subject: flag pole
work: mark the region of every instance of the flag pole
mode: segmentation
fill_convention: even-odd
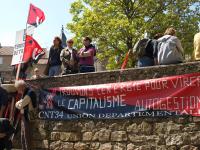
[[[10,117],[11,115],[10,119],[12,123],[13,119],[13,115],[15,108],[15,99],[12,99],[11,106],[11,110],[10,115],[11,113]],[[16,76],[16,80],[19,80],[19,77],[22,63],[21,61],[18,65],[17,70]],[[24,49],[25,51],[26,37],[28,25],[28,20],[27,18],[26,24],[26,28],[24,34],[24,42],[25,40],[24,45]],[[30,7],[29,5],[29,11],[28,16],[29,18],[30,11]],[[23,54],[24,56],[24,52],[23,50]],[[23,61],[23,57],[22,55],[22,59]]]
[[[11,116],[10,120],[12,123],[13,125],[14,120],[14,116],[13,114],[15,110],[15,100],[16,102],[15,98],[13,98],[11,104],[11,110],[10,115],[11,113],[10,117]],[[27,19],[26,24],[26,28],[24,34],[24,42],[25,40],[24,45],[24,49],[25,51],[26,39],[28,24],[28,19]],[[21,68],[21,66],[22,62],[20,62],[18,66],[16,76],[16,80],[19,80],[19,76]],[[20,113],[17,117],[16,124],[15,123],[15,128],[16,130],[19,123],[21,117]],[[11,141],[13,141],[15,134],[14,132],[11,138]],[[30,5],[29,7],[29,11],[28,16],[27,18],[29,17],[30,13]],[[24,52],[23,50],[23,54],[24,56]],[[22,59],[23,61],[23,57],[22,55]]]
[[[24,42],[25,40],[24,47],[24,51],[25,49],[26,39],[28,24],[28,18],[30,14],[30,5],[29,7],[29,11],[26,23],[26,26],[24,34]],[[21,66],[22,62],[20,63],[19,64],[19,65],[17,69],[16,78],[16,80],[19,80],[19,76],[21,68]],[[24,56],[24,52],[23,50],[23,54]],[[23,55],[22,58],[23,60]]]
[[[120,83],[122,80],[122,75],[124,71],[124,70],[126,67],[128,62],[129,56],[131,52],[131,49],[129,49],[129,50],[125,57],[122,65],[120,71],[119,79],[118,79]]]

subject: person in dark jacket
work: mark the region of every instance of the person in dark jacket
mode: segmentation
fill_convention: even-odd
[[[60,58],[62,62],[64,69],[62,74],[64,75],[69,74],[74,74],[78,73],[78,60],[77,53],[76,49],[73,48],[73,43],[75,42],[71,39],[70,38],[67,42],[67,47],[62,50],[61,53]]]
[[[62,46],[62,42],[60,38],[59,37],[55,37],[53,43],[53,45],[50,49],[49,57],[48,61],[49,67],[49,76],[58,76],[61,72],[61,65],[62,63],[60,59],[60,55],[63,48]]]
[[[159,47],[159,44],[158,39],[164,36],[163,35],[162,33],[157,33],[158,34],[154,34],[156,35],[154,36],[152,41],[151,42],[152,46],[153,44],[153,50],[154,64],[157,65],[158,65],[157,55]]]
[[[12,135],[15,131],[14,127],[11,125],[9,120],[5,118],[0,118],[0,150],[11,150],[12,146],[11,137]]]
[[[95,72],[94,62],[94,58],[96,54],[96,50],[94,46],[91,44],[92,40],[92,39],[88,37],[84,37],[83,42],[84,47],[80,49],[79,53],[78,54],[79,58],[80,72],[81,73],[91,72]]]
[[[8,92],[4,89],[1,87],[0,88],[0,118],[4,117],[3,116],[3,113],[5,109],[7,104],[8,104]]]
[[[153,39],[144,38],[144,39],[138,41],[135,45],[133,49],[133,56],[136,56],[137,62],[137,66],[139,67],[143,67],[154,66],[156,63],[157,58],[156,54],[157,56],[158,47],[158,43],[157,39],[163,35],[161,34],[156,34]]]

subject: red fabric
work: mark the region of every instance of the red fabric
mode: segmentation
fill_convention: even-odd
[[[25,47],[24,49],[23,62],[27,62],[32,58],[34,58],[43,51],[43,50],[40,45],[39,45],[35,39],[32,39],[34,38],[28,35],[26,35]]]
[[[195,116],[200,116],[200,73],[192,73],[194,74],[189,74],[166,77],[155,79],[144,80],[138,81],[132,81],[117,83],[106,84],[85,86],[71,87],[65,87],[55,88],[49,89],[55,92],[66,93],[66,95],[72,95],[92,98],[96,98],[99,100],[106,100],[104,101],[110,100],[112,96],[118,96],[123,95],[123,103],[130,107],[130,106],[139,107],[142,109],[144,108],[148,110],[165,110],[174,112],[184,114]]]
[[[31,25],[36,26],[36,27],[40,24],[45,20],[45,16],[43,11],[40,9],[36,7],[32,4],[30,4],[29,16],[28,17],[27,23]]]
[[[125,57],[124,61],[121,67],[122,70],[126,68],[128,61],[130,52],[129,50]]]

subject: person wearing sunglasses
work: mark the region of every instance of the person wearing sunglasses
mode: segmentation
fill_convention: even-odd
[[[73,48],[73,43],[74,43],[73,39],[69,39],[68,41],[67,39],[67,47],[62,50],[60,55],[60,59],[62,62],[63,68],[62,75],[73,74],[79,73],[78,72],[78,61],[77,52],[75,48]]]

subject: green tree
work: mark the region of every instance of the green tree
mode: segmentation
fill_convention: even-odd
[[[139,39],[143,37],[145,32],[149,33],[151,38],[155,33],[161,32],[163,33],[166,28],[172,26],[177,29],[178,35],[182,42],[186,54],[191,54],[193,49],[193,38],[194,34],[198,31],[198,27],[200,20],[200,4],[199,0],[182,0],[184,1],[176,0],[76,0],[71,6],[70,12],[73,16],[72,22],[67,24],[67,27],[71,32],[75,34],[75,39],[76,43],[80,43],[77,46],[79,49],[81,45],[81,40],[83,36],[88,36],[92,37],[96,44],[98,49],[98,53],[97,57],[103,62],[105,62],[107,69],[114,69],[119,67],[122,63],[115,63],[115,56],[120,56],[121,57],[120,61],[122,62],[126,52],[130,49],[132,49],[134,45]],[[134,65],[134,61],[129,61],[129,67],[132,67]]]

